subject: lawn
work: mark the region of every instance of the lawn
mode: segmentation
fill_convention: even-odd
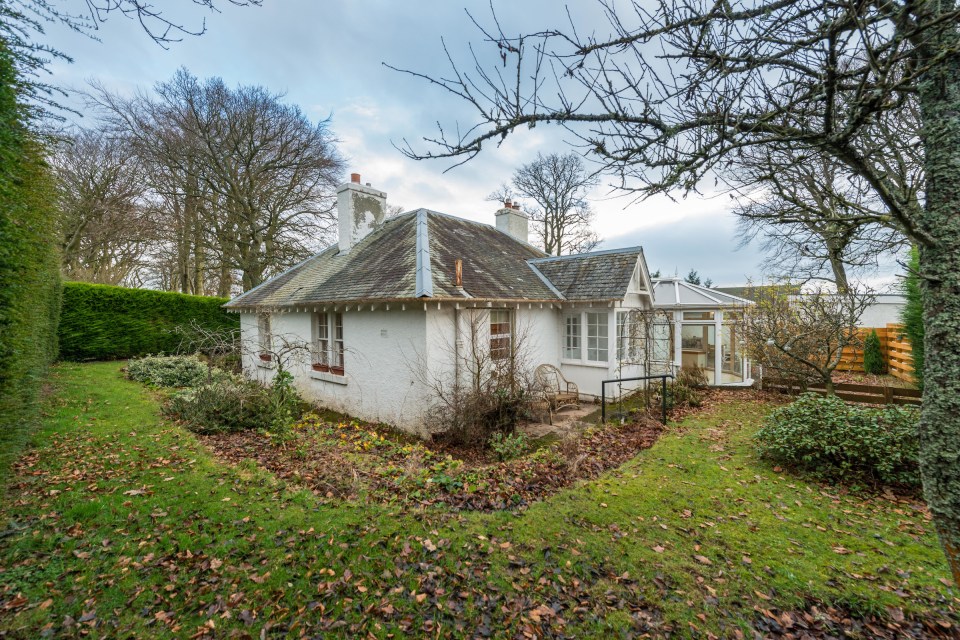
[[[118,363],[61,364],[53,372],[43,427],[10,478],[0,505],[0,637],[314,637],[324,633],[348,637],[633,637],[637,636],[742,637],[852,632],[862,637],[954,636],[958,601],[926,511],[917,500],[892,496],[860,496],[807,482],[766,466],[752,455],[749,438],[769,406],[740,397],[673,424],[654,446],[596,480],[582,482],[521,510],[484,513],[320,496],[246,462],[232,467],[217,461],[191,433],[158,418],[158,400],[150,391],[121,377]]]

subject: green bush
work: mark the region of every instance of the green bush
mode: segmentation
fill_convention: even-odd
[[[914,375],[918,388],[923,389],[924,347],[923,297],[920,280],[918,275],[920,267],[919,251],[914,247],[911,252],[907,275],[904,281],[904,293],[906,302],[901,313],[901,321],[904,326],[907,337],[911,345]]]
[[[872,330],[865,339],[864,346],[864,371],[868,374],[879,375],[886,372],[886,363],[882,352],[880,339],[876,330]]]
[[[285,432],[300,414],[301,401],[290,383],[289,374],[278,374],[278,378],[271,387],[265,387],[256,382],[235,377],[228,378],[178,392],[165,404],[164,411],[166,415],[182,422],[192,431],[203,434],[231,432],[253,429],[270,431],[276,433]]]
[[[227,380],[231,378],[229,374],[217,368],[211,368],[197,355],[186,356],[149,356],[128,361],[127,374],[130,379],[143,383],[161,387],[197,387],[209,382]]]
[[[193,321],[210,330],[232,329],[239,326],[238,316],[226,313],[222,306],[227,300],[223,298],[196,296],[167,292],[82,283],[65,283],[59,335],[61,358],[69,360],[101,360],[131,358],[153,353],[174,353],[181,346],[182,336],[174,331],[177,326],[186,327]]]
[[[497,432],[489,439],[488,444],[497,457],[499,461],[508,461],[522,456],[529,448],[529,442],[526,436],[522,433],[508,434]]]
[[[920,481],[918,468],[919,436],[918,431],[919,411],[912,407],[889,406],[885,408],[856,407],[848,405],[836,397],[807,393],[788,406],[774,410],[765,420],[755,439],[760,455],[774,462],[811,473],[820,478],[836,481],[918,486]]]
[[[13,459],[38,417],[38,400],[40,388],[49,364],[56,356],[57,324],[60,306],[58,239],[56,226],[55,187],[44,160],[44,149],[30,130],[26,109],[19,101],[18,91],[24,86],[13,65],[10,51],[0,37],[0,349],[0,478],[5,477],[5,468]]]

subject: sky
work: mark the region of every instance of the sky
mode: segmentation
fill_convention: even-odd
[[[408,210],[422,207],[492,224],[497,205],[484,199],[518,168],[542,153],[569,151],[562,130],[543,127],[513,135],[465,165],[454,168],[445,160],[417,161],[406,158],[395,148],[406,140],[422,150],[421,138],[435,134],[437,123],[474,123],[474,115],[464,102],[423,81],[387,68],[384,63],[436,76],[450,73],[443,44],[459,62],[467,62],[470,44],[480,45],[483,38],[466,11],[488,26],[491,22],[489,0],[423,0],[401,3],[384,0],[321,2],[314,0],[264,0],[262,7],[235,7],[221,0],[215,14],[184,0],[165,0],[162,4],[168,16],[196,29],[206,19],[206,33],[161,48],[133,21],[115,13],[96,32],[97,41],[56,24],[47,25],[43,41],[73,57],[73,62],[55,61],[50,67],[54,84],[80,91],[93,79],[112,91],[129,94],[168,80],[181,65],[200,78],[221,77],[229,85],[259,85],[285,95],[284,100],[297,105],[315,122],[328,117],[350,171],[388,194],[388,202]],[[740,248],[727,196],[655,197],[642,201],[620,195],[603,180],[590,196],[603,249],[642,245],[650,269],[666,275],[686,275],[692,268],[718,285],[742,285],[748,277],[759,279],[762,256],[755,244]],[[564,5],[555,0],[493,1],[498,19],[508,34],[566,24]],[[605,21],[597,3],[580,2],[571,11],[579,32],[606,33]],[[67,102],[85,112],[75,91]],[[69,118],[81,124],[90,123],[91,115]],[[63,4],[82,8],[82,0],[65,0]]]

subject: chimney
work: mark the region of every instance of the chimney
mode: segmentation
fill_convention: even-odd
[[[519,204],[515,204],[507,200],[502,208],[496,212],[496,228],[500,231],[524,243],[529,243],[528,226],[528,218],[520,209]]]
[[[351,173],[351,182],[341,185],[337,190],[337,202],[339,225],[339,254],[349,253],[351,248],[383,223],[386,211],[386,193],[361,183],[360,173]]]

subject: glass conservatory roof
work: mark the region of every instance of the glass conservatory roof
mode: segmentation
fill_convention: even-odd
[[[743,298],[705,287],[689,283],[680,278],[653,279],[654,306],[658,308],[687,308],[710,309],[724,309],[737,308],[753,304],[753,302]]]

